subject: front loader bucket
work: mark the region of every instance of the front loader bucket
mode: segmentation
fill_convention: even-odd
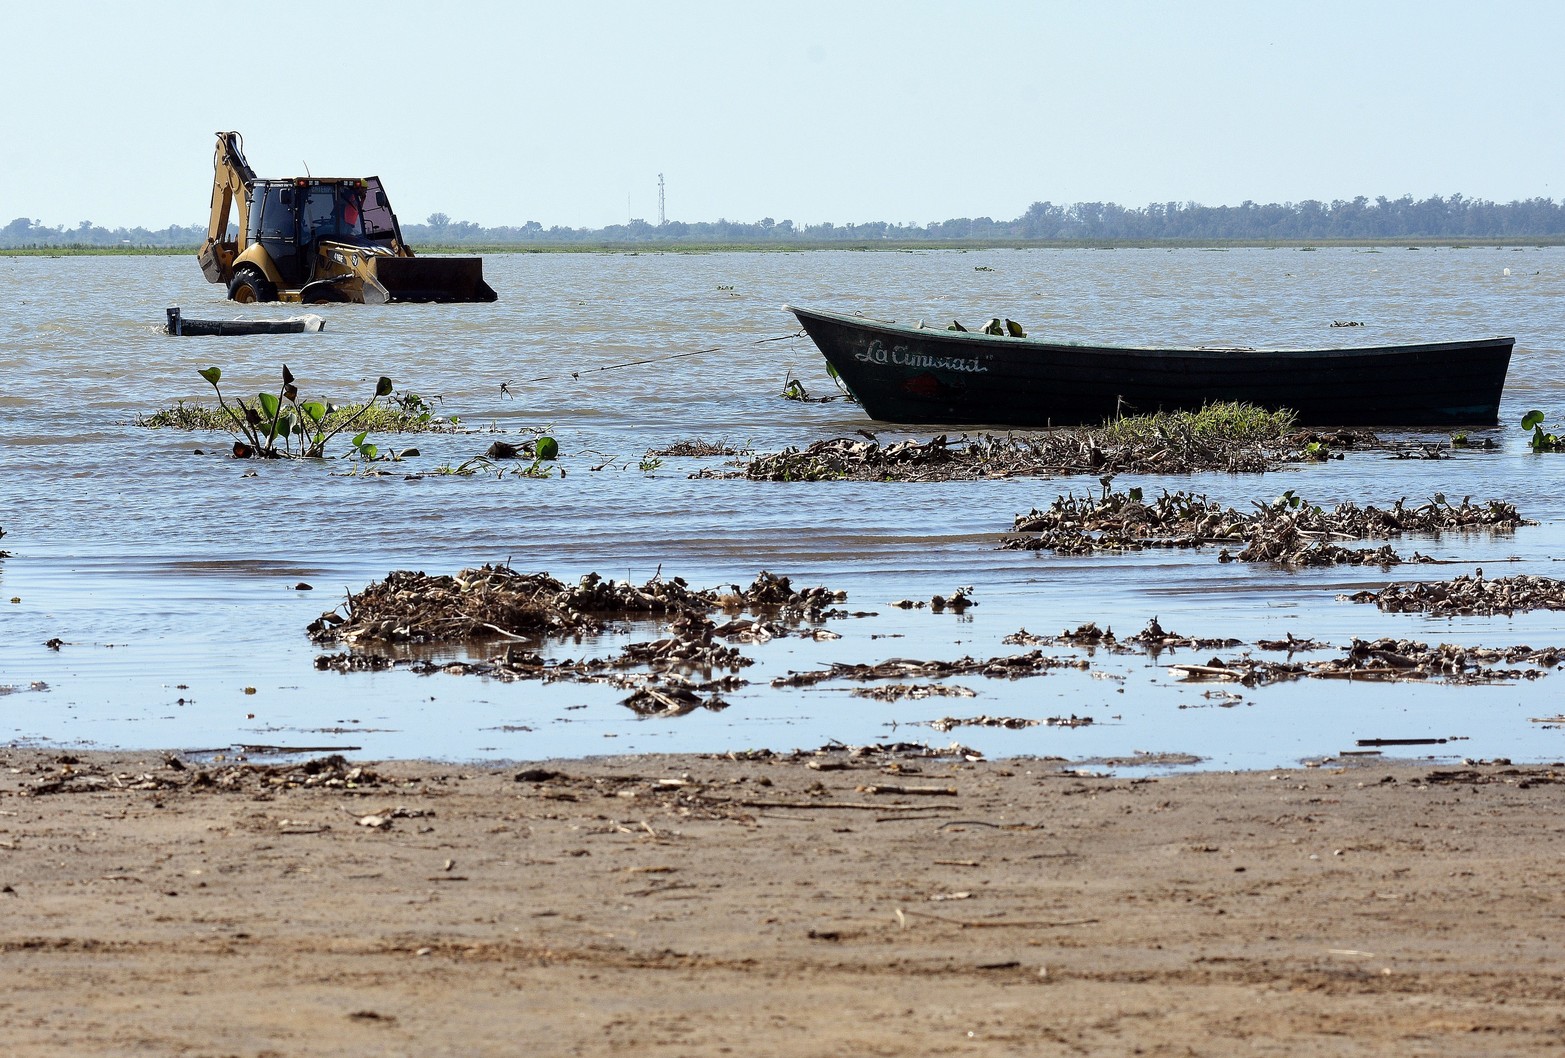
[[[482,278],[482,258],[402,257],[373,257],[373,272],[364,283],[364,301],[461,303],[492,302],[497,301],[497,294]]]

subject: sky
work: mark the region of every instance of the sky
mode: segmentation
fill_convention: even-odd
[[[668,220],[925,223],[959,217],[1017,218],[1033,201],[1230,204],[1458,194],[1479,199],[1565,198],[1564,2],[1560,0],[1254,0],[1030,0],[836,0],[491,2],[261,3],[2,1],[0,33],[0,226],[22,215],[49,226],[206,224],[215,131],[237,129],[259,176],[380,176],[404,224],[438,213],[479,224],[590,227],[658,218],[658,174],[664,174]]]

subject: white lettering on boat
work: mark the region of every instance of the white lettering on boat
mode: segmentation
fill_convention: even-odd
[[[988,368],[979,362],[978,358],[933,356],[912,352],[906,345],[897,345],[888,350],[879,339],[871,341],[867,347],[854,354],[856,360],[860,362],[974,373],[987,373]]]

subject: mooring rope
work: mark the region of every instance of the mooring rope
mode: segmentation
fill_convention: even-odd
[[[501,396],[513,397],[510,387],[520,384],[530,384],[545,381],[559,380],[564,378],[577,379],[584,373],[594,373],[620,369],[721,351],[722,347],[710,347],[620,363],[521,380],[509,380],[500,384]],[[800,330],[793,333],[754,341],[748,344],[756,345],[802,337],[805,332]]]

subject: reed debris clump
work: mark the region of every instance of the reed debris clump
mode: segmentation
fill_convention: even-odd
[[[673,618],[724,609],[761,611],[789,620],[821,621],[845,594],[822,587],[795,589],[788,578],[762,571],[747,589],[737,585],[711,590],[692,589],[682,578],[655,577],[639,587],[590,573],[572,585],[544,573],[521,573],[505,565],[487,565],[446,576],[398,570],[347,599],[343,606],[323,614],[307,628],[312,640],[320,644],[372,640],[396,643],[456,643],[492,637],[527,639],[548,635],[602,632],[616,619],[664,615]],[[753,623],[734,632],[753,631]]]
[[[1404,497],[1385,507],[1347,502],[1330,509],[1306,503],[1291,490],[1268,504],[1254,502],[1252,511],[1242,512],[1211,501],[1206,495],[1180,491],[1145,500],[1141,490],[1112,491],[1106,483],[1100,495],[1060,495],[1047,510],[1035,509],[1014,519],[1011,536],[1002,538],[1001,549],[1045,550],[1063,554],[1222,546],[1221,561],[1269,562],[1292,567],[1349,564],[1396,565],[1405,560],[1387,544],[1374,548],[1348,548],[1341,543],[1398,537],[1406,533],[1438,534],[1463,531],[1507,532],[1528,523],[1511,503],[1495,500],[1475,505],[1468,496],[1459,504],[1450,504],[1442,493],[1423,505],[1409,506]],[[1410,561],[1426,561],[1416,552]]]
[[[1215,657],[1204,664],[1181,664],[1169,666],[1184,680],[1230,682],[1252,687],[1305,678],[1393,681],[1439,680],[1458,684],[1482,684],[1537,679],[1559,668],[1565,656],[1559,648],[1534,648],[1524,645],[1502,648],[1472,647],[1448,644],[1433,646],[1417,641],[1383,638],[1370,641],[1354,639],[1338,658],[1309,662],[1271,662],[1247,656],[1227,661]]]
[[[835,663],[826,669],[792,673],[772,679],[771,685],[778,688],[808,686],[835,679],[866,681],[884,679],[935,679],[947,677],[976,675],[991,678],[1016,679],[1040,674],[1056,669],[1086,670],[1090,667],[1085,660],[1055,658],[1034,650],[1027,653],[982,659],[964,657],[953,661],[895,658],[876,663]]]
[[[1195,412],[1173,412],[1118,418],[1098,427],[1060,428],[1043,431],[932,437],[883,444],[873,435],[834,438],[753,457],[730,472],[707,468],[694,476],[776,481],[858,480],[863,481],[940,481],[1065,474],[1139,472],[1187,473],[1200,471],[1261,472],[1286,464],[1321,458],[1322,440],[1294,431],[1292,412],[1265,410],[1242,404],[1214,404]],[[1357,443],[1374,444],[1373,435],[1362,435]]]
[[[1356,602],[1373,602],[1383,612],[1420,613],[1443,617],[1506,614],[1542,609],[1565,610],[1565,581],[1527,574],[1485,580],[1482,569],[1477,569],[1474,575],[1463,575],[1449,581],[1392,583],[1379,592],[1365,591],[1347,597]]]
[[[677,457],[707,458],[712,457],[733,457],[740,454],[740,450],[734,446],[723,442],[710,442],[698,438],[679,441],[662,447],[649,449],[645,455],[650,458]]]
[[[1018,730],[1039,726],[1071,728],[1090,726],[1095,722],[1091,717],[1072,714],[1068,716],[1031,718],[981,715],[967,718],[945,717],[920,723],[943,733],[947,733],[957,727],[970,726]]]
[[[683,579],[655,577],[640,587],[590,574],[570,585],[544,573],[522,574],[504,565],[487,565],[446,577],[398,570],[349,599],[342,608],[324,613],[307,630],[317,644],[345,643],[355,649],[316,657],[315,668],[343,673],[405,668],[417,674],[475,675],[502,681],[571,681],[606,684],[631,692],[622,703],[641,715],[678,716],[699,708],[717,710],[727,706],[721,695],[747,683],[734,674],[754,663],[733,644],[762,642],[793,634],[828,640],[838,635],[820,627],[793,627],[846,615],[834,606],[846,595],[823,587],[796,589],[787,577],[761,572],[748,588],[734,585],[712,590],[693,590]],[[630,643],[613,656],[549,660],[528,644],[552,635],[581,635],[605,632],[618,622],[637,618],[662,620],[667,634],[655,640]],[[511,640],[500,651],[480,660],[409,660],[359,648],[361,644],[460,644],[497,639]],[[725,619],[719,624],[709,614],[721,611]]]
[[[1088,649],[1089,653],[1098,649],[1120,654],[1147,653],[1154,655],[1166,650],[1189,649],[1207,650],[1242,645],[1240,640],[1224,637],[1190,637],[1165,629],[1154,615],[1142,631],[1122,640],[1110,629],[1100,629],[1095,622],[1087,622],[1074,629],[1067,629],[1057,636],[1037,635],[1022,629],[1003,638],[1002,642],[1007,645],[1038,646],[1063,646]]]

